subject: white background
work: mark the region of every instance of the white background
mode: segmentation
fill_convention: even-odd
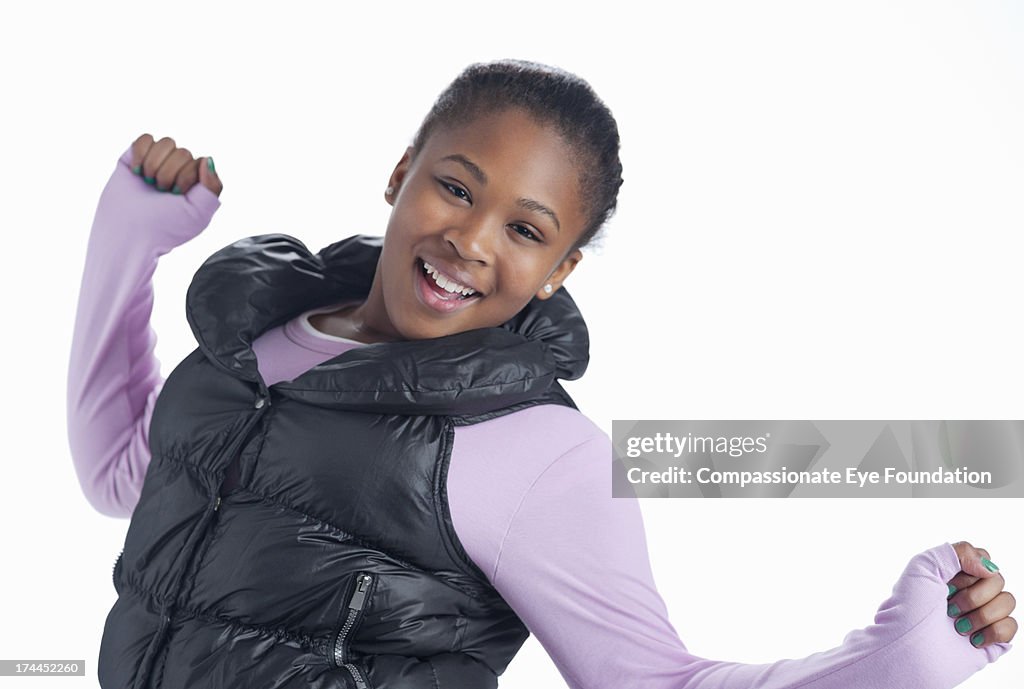
[[[227,7],[192,3],[23,3],[0,11],[2,292],[4,317],[2,535],[0,658],[85,658],[91,677],[0,681],[6,686],[92,687],[102,622],[115,597],[109,575],[128,523],[93,513],[78,489],[66,443],[63,406],[67,359],[86,241],[96,201],[118,157],[140,132],[171,136],[198,155],[213,155],[225,184],[221,208],[205,234],[161,260],[153,320],[165,374],[194,347],[183,312],[184,289],[201,260],[241,236],[280,231],[298,236],[314,250],[351,233],[382,233],[389,209],[381,196],[389,174],[436,95],[469,62],[515,56],[560,65],[588,79],[619,119],[625,175],[618,214],[567,284],[587,318],[593,340],[591,368],[583,380],[568,387],[584,411],[610,433],[612,418],[1024,418],[1021,311],[1024,156],[1024,9],[1012,2],[687,2],[666,16],[656,3],[633,1],[606,7],[552,3],[240,3]],[[1022,500],[922,500],[649,500],[643,504],[653,568],[675,627],[694,654],[761,663],[831,648],[852,628],[865,626],[913,553],[961,538],[987,547],[1016,591],[1024,587],[1024,551],[1019,534]],[[563,685],[543,650],[532,638],[501,681],[504,688]],[[1019,687],[1024,663],[1015,650],[961,686],[975,689]]]

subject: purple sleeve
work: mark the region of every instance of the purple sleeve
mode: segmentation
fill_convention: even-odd
[[[852,687],[900,687],[904,689],[941,689],[955,686],[1010,648],[1003,644],[976,649],[953,629],[953,621],[946,616],[946,582],[961,569],[954,550],[947,543],[914,557],[875,616],[875,625],[850,633],[839,647],[801,659],[758,665],[709,660],[690,655],[674,629],[653,580],[638,500],[611,498],[611,441],[576,412],[552,407],[539,407],[457,430],[447,487],[453,521],[462,545],[545,648],[572,689],[797,689],[848,689]]]
[[[152,278],[159,257],[204,230],[220,203],[217,196],[198,183],[183,196],[157,191],[131,172],[131,149],[122,154],[99,200],[89,238],[72,341],[67,382],[67,427],[72,458],[83,492],[95,509],[109,516],[129,516],[137,502],[149,458],[147,421],[162,383],[158,361],[153,354],[156,337],[149,323],[153,302]]]

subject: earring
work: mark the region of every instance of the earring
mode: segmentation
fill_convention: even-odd
[[[394,193],[394,189],[392,186],[388,186],[385,191],[386,195],[390,196]]]
[[[551,284],[545,284],[544,289],[545,293],[550,294],[552,293],[553,289]]]

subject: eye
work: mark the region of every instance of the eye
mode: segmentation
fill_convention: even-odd
[[[541,243],[542,239],[540,235],[530,227],[520,224],[514,224],[509,225],[514,231],[529,240]]]
[[[467,191],[458,185],[439,179],[438,182],[451,195],[461,200],[470,201],[471,200]]]

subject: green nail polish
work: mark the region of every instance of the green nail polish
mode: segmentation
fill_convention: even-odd
[[[971,630],[972,625],[969,619],[965,617],[958,619],[955,625],[955,629],[960,633],[965,633]]]
[[[957,588],[951,584],[947,584],[948,588],[948,594],[947,598],[951,597],[953,595],[957,592]]]
[[[982,558],[981,561],[982,565],[990,572],[998,572],[1000,568],[992,562],[986,558]]]
[[[957,605],[950,602],[947,607],[947,615],[952,618],[959,617],[961,612]]]
[[[148,184],[153,185],[155,185],[156,182],[155,177],[144,177],[144,181]]]
[[[172,188],[171,193],[175,195],[177,195],[181,194],[180,188],[176,183]]]
[[[141,174],[141,169],[142,171],[141,165],[137,165],[132,168],[132,172],[135,174]]]
[[[212,157],[208,157],[207,162],[208,168],[210,172],[216,173],[214,162]]]
[[[970,640],[973,646],[978,647],[984,642],[983,633],[979,631],[975,633],[975,634],[971,636]]]

